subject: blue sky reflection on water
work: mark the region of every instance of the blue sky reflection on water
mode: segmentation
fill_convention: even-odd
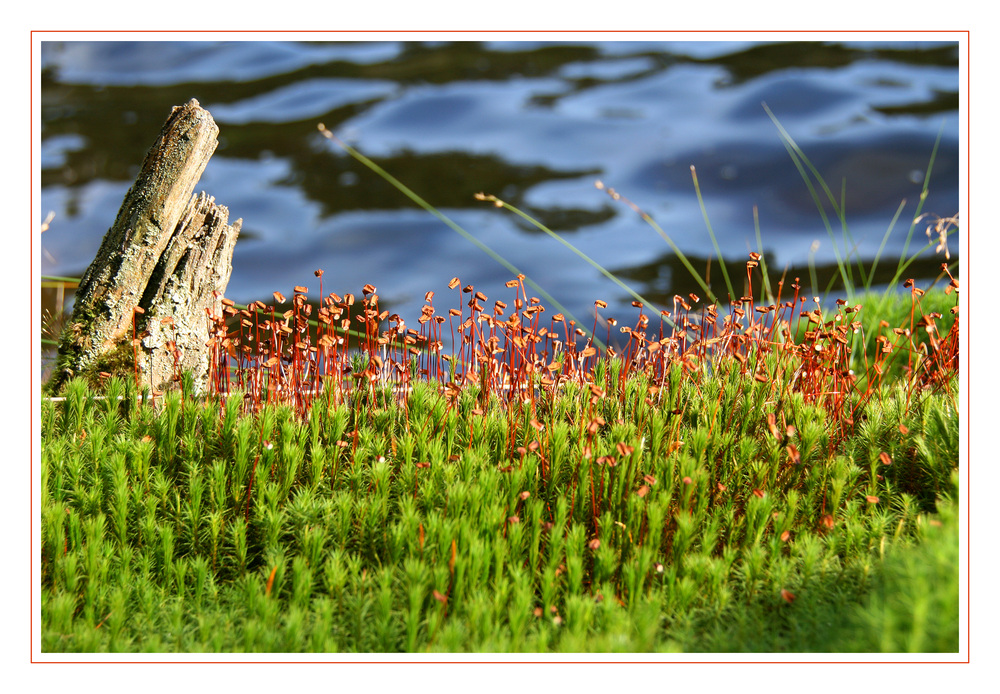
[[[42,44],[42,210],[57,214],[43,241],[42,274],[79,276],[93,257],[144,155],[173,106],[194,97],[212,112],[221,129],[220,146],[198,185],[245,220],[227,295],[242,303],[313,282],[313,270],[323,268],[325,291],[354,292],[371,282],[391,309],[413,321],[428,289],[445,298],[447,281],[455,274],[493,298],[509,299],[509,272],[322,138],[315,127],[321,121],[528,275],[586,323],[596,298],[630,316],[630,296],[553,240],[507,213],[472,199],[476,192],[494,193],[534,215],[654,302],[694,290],[665,242],[630,210],[593,187],[599,178],[651,214],[700,269],[712,252],[689,172],[696,166],[708,213],[727,260],[737,269],[756,246],[753,213],[757,206],[765,254],[772,267],[806,277],[810,247],[819,240],[816,262],[822,268],[833,262],[833,245],[808,191],[762,106],[765,101],[837,193],[846,180],[847,217],[856,251],[870,263],[901,200],[908,202],[886,246],[886,257],[896,259],[904,245],[935,139],[942,136],[924,211],[948,216],[959,212],[959,85],[957,44],[897,42],[836,43],[670,42],[325,43],[129,42]],[[913,268],[929,281],[943,259],[930,254]],[[922,227],[916,230],[911,249],[926,243]]]

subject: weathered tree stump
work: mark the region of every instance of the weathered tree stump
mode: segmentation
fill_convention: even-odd
[[[128,377],[139,370],[145,383],[160,391],[170,385],[178,371],[191,370],[199,391],[207,385],[209,325],[206,309],[221,314],[220,298],[228,283],[232,268],[232,253],[243,220],[228,225],[228,209],[205,194],[193,195],[194,188],[218,144],[218,128],[210,114],[195,99],[174,108],[149,152],[93,262],[80,280],[71,321],[61,337],[58,360],[49,388],[56,393],[71,378],[79,375],[95,381],[101,371]]]

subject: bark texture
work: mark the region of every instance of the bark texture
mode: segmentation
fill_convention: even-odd
[[[94,379],[99,371],[133,376],[136,352],[143,381],[159,391],[169,386],[176,372],[190,368],[199,389],[206,387],[208,372],[208,320],[206,308],[220,313],[219,301],[228,283],[232,267],[232,254],[242,221],[228,224],[228,210],[203,193],[194,196],[193,191],[217,145],[219,129],[210,114],[195,99],[174,108],[149,152],[93,262],[84,274],[76,295],[73,316],[63,335],[51,390],[58,391],[68,379],[81,374]]]

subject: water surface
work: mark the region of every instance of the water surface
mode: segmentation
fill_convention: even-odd
[[[497,195],[537,218],[663,308],[673,295],[697,289],[668,245],[629,208],[594,188],[600,179],[654,217],[701,272],[714,254],[689,170],[695,165],[709,218],[732,271],[741,273],[748,251],[757,249],[753,209],[757,210],[764,251],[773,271],[807,279],[811,252],[822,284],[833,275],[835,252],[821,215],[761,103],[765,102],[835,190],[845,192],[850,250],[870,266],[902,201],[906,205],[886,243],[878,281],[887,282],[905,245],[935,141],[941,135],[923,211],[945,216],[959,212],[958,47],[953,43],[543,42],[445,43],[125,42],[44,43],[42,47],[42,213],[57,213],[42,241],[42,274],[78,277],[89,264],[170,108],[194,97],[212,113],[221,130],[220,145],[198,185],[244,221],[227,296],[242,304],[301,284],[318,291],[314,270],[324,269],[324,291],[358,292],[366,282],[376,286],[384,305],[414,321],[427,291],[436,291],[443,308],[456,305],[445,287],[454,275],[491,297],[510,300],[510,272],[319,135],[317,123],[324,123],[536,282],[588,326],[595,298],[605,300],[616,315],[632,315],[631,296],[555,241],[509,213],[473,199],[479,191]],[[944,258],[928,252],[907,274],[930,282]],[[726,294],[716,262],[710,270],[714,291]],[[927,243],[921,225],[909,245],[911,252]]]

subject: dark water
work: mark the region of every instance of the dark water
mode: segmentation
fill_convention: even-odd
[[[631,210],[593,187],[599,178],[653,216],[700,271],[714,254],[690,176],[695,164],[710,220],[732,271],[741,274],[748,250],[756,250],[753,209],[757,206],[765,256],[774,271],[807,279],[811,246],[821,281],[831,276],[835,249],[815,204],[761,103],[765,102],[839,195],[844,182],[851,251],[870,264],[901,201],[907,204],[886,244],[884,270],[891,270],[904,246],[935,140],[942,135],[923,211],[946,216],[959,212],[959,87],[957,43],[578,43],[572,42],[450,43],[75,42],[42,44],[42,214],[57,213],[42,239],[42,274],[79,277],[94,256],[145,154],[173,106],[196,97],[221,128],[220,144],[199,185],[244,222],[227,296],[242,304],[300,284],[318,290],[313,270],[324,269],[324,291],[358,292],[366,282],[376,286],[384,306],[413,321],[428,290],[438,292],[438,307],[456,306],[445,286],[453,275],[495,299],[509,300],[511,273],[330,143],[316,129],[321,121],[522,271],[586,324],[597,298],[631,317],[630,296],[561,245],[505,211],[473,199],[478,191],[495,194],[539,219],[655,303],[696,288],[667,244]],[[932,279],[944,258],[929,251],[907,276]],[[927,243],[921,225],[909,247],[911,251]],[[713,289],[727,294],[713,263]]]

